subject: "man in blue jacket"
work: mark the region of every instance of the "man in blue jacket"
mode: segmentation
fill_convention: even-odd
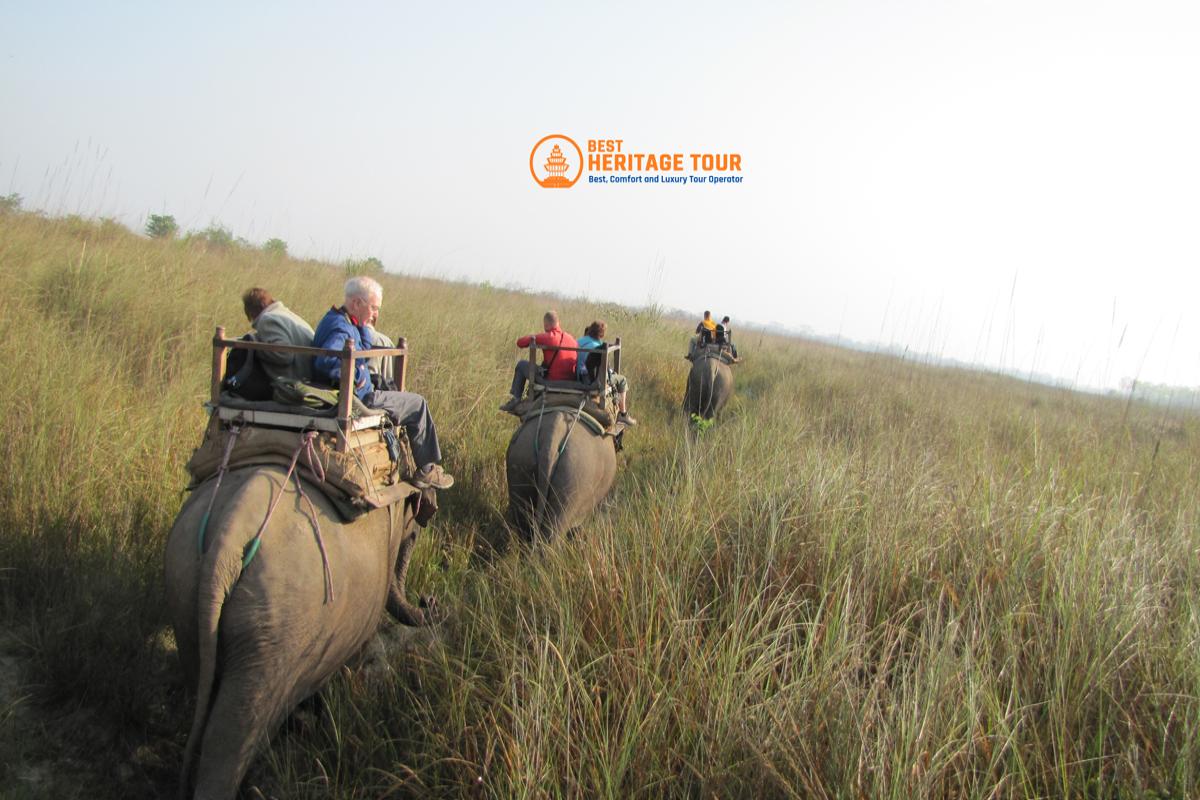
[[[440,467],[441,453],[434,424],[425,399],[417,393],[376,390],[372,384],[365,357],[355,359],[354,392],[369,407],[386,411],[393,421],[405,428],[419,470],[413,484],[420,488],[448,489],[455,480]],[[382,303],[382,288],[378,282],[366,276],[356,276],[347,281],[344,292],[344,306],[330,308],[315,330],[313,347],[341,351],[347,338],[351,341],[356,352],[372,348],[370,333],[365,326],[377,316]],[[340,380],[341,358],[319,355],[312,361],[315,379],[337,386]]]

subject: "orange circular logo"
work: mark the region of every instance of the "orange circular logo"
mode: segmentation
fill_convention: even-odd
[[[541,138],[530,153],[530,171],[535,181],[544,188],[571,188],[581,176],[583,167],[583,157],[581,149],[572,138],[559,134],[554,134]]]

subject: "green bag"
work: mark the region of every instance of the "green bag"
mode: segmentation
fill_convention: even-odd
[[[318,387],[292,378],[276,377],[273,381],[273,392],[275,401],[289,405],[300,405],[316,410],[323,410],[337,407],[338,390]]]
[[[275,401],[283,404],[303,406],[318,411],[337,409],[339,394],[337,389],[315,386],[292,378],[276,377],[273,381],[273,392]],[[352,396],[351,413],[354,417],[369,415],[372,411],[356,396]]]

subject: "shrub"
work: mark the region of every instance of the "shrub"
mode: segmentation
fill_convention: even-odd
[[[279,257],[287,256],[287,244],[284,240],[277,238],[271,238],[264,243],[262,247],[263,251],[267,253]]]
[[[178,231],[178,226],[174,217],[170,215],[160,215],[150,214],[145,227],[145,232],[149,237],[157,239],[169,239],[174,238]]]
[[[184,241],[198,243],[208,249],[219,250],[228,250],[238,244],[230,230],[217,223],[213,223],[207,228],[201,231],[194,231],[189,233]]]
[[[382,274],[385,270],[383,263],[377,257],[369,257],[361,260],[351,259],[347,260],[344,265],[346,274],[351,276],[358,275],[375,275]]]

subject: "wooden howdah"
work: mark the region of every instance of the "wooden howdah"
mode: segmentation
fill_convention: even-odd
[[[536,386],[552,388],[556,393],[575,394],[592,398],[601,409],[606,409],[609,402],[607,390],[608,371],[611,365],[613,371],[621,373],[621,337],[616,337],[613,342],[600,350],[602,358],[596,379],[592,384],[562,381],[549,381],[540,377],[537,368],[537,351],[571,351],[580,354],[589,355],[598,351],[594,349],[551,345],[547,346],[537,344],[535,336],[530,334],[531,341],[528,350],[528,360],[532,367],[529,373],[535,377],[533,382]]]
[[[279,412],[258,412],[271,416],[270,420],[264,417],[258,421],[263,424],[301,429],[306,427],[329,428],[331,424],[342,434],[338,438],[338,451],[349,451],[352,431],[380,426],[383,415],[373,415],[355,420],[351,415],[353,393],[354,363],[356,357],[364,357],[368,351],[357,351],[348,338],[343,349],[337,350],[266,343],[226,338],[224,327],[217,327],[213,339],[213,351],[209,406],[214,417],[222,419],[238,418],[253,423],[247,416],[255,413],[221,406],[220,400],[225,358],[228,350],[237,349],[295,354],[313,357],[329,356],[341,359],[341,376],[336,420],[313,421],[318,418],[300,414],[292,415]],[[404,391],[407,369],[407,350],[405,338],[400,338],[396,348],[373,348],[369,350],[370,357],[392,358],[398,390]]]

